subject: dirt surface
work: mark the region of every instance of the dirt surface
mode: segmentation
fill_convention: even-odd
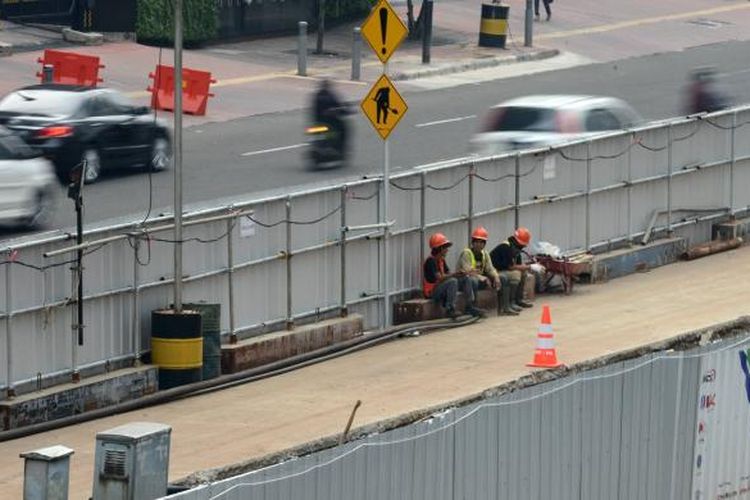
[[[560,360],[570,364],[675,336],[680,333],[726,321],[748,313],[747,298],[750,286],[744,277],[750,273],[750,248],[744,248],[691,262],[678,264],[622,278],[603,285],[579,286],[571,296],[539,296],[536,307],[515,318],[492,318],[468,327],[403,339],[271,379],[154,408],[137,411],[0,444],[0,490],[5,498],[22,498],[23,462],[18,453],[58,443],[73,448],[70,499],[88,499],[92,487],[95,433],[132,421],[152,421],[173,426],[170,478],[172,482],[195,471],[229,465],[341,432],[356,399],[363,400],[353,427],[372,423],[474,394],[529,373],[524,364],[531,359],[542,303],[550,304]]]

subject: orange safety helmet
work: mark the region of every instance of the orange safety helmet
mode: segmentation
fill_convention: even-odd
[[[430,237],[429,241],[429,245],[431,249],[439,248],[448,245],[452,245],[452,244],[443,233],[435,233]]]
[[[479,226],[481,227],[478,227],[472,232],[471,237],[473,239],[487,241],[489,237],[488,231],[483,227]]]
[[[515,240],[522,246],[527,246],[531,239],[531,234],[527,228],[523,227],[520,227],[515,230],[514,235]]]

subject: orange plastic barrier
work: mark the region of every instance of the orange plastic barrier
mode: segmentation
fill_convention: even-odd
[[[51,65],[54,67],[53,74],[53,83],[77,85],[94,87],[104,79],[98,77],[99,69],[106,67],[100,64],[100,58],[96,56],[92,56],[50,49],[46,49],[42,58],[38,58],[38,62],[43,65]],[[43,73],[39,72],[35,75],[43,80]]]
[[[534,355],[533,361],[525,366],[544,368],[556,368],[564,365],[557,360],[556,351],[554,343],[554,334],[552,329],[550,309],[548,305],[544,305],[542,314],[541,323],[537,335],[537,344]]]
[[[205,116],[208,98],[215,95],[209,92],[211,84],[217,81],[211,78],[211,72],[183,68],[183,113]],[[170,66],[157,65],[155,73],[149,73],[149,78],[154,80],[153,85],[149,86],[147,90],[152,93],[151,108],[156,109],[174,111],[174,68]]]

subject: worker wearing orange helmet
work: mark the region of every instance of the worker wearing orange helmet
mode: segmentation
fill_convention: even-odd
[[[524,227],[518,227],[509,238],[495,247],[490,254],[493,264],[499,272],[501,277],[508,282],[507,293],[503,293],[500,303],[501,310],[506,310],[505,314],[517,314],[524,308],[533,307],[531,303],[524,300],[523,294],[526,277],[530,269],[529,265],[523,263],[522,256],[522,251],[531,242],[531,235],[528,229]],[[510,313],[506,311],[515,311]]]
[[[472,232],[470,246],[462,251],[457,264],[457,275],[459,275],[459,287],[466,296],[467,302],[466,312],[474,316],[484,316],[483,312],[477,308],[476,302],[477,290],[491,287],[500,290],[500,276],[493,266],[490,256],[485,249],[489,235],[485,227],[478,227]]]
[[[457,318],[456,301],[458,289],[458,280],[451,273],[445,260],[448,250],[452,244],[443,233],[434,233],[429,240],[431,254],[425,261],[423,265],[423,291],[425,298],[429,298],[443,307],[447,315],[452,318]]]

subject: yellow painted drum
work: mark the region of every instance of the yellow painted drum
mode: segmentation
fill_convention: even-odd
[[[505,48],[506,42],[509,11],[509,6],[500,4],[482,4],[481,13],[481,20],[479,38],[479,46]]]
[[[171,310],[152,311],[151,340],[151,351],[152,363],[159,367],[159,386],[161,390],[201,381],[202,377],[203,355],[202,319],[200,313],[196,311],[184,310],[179,314]]]

